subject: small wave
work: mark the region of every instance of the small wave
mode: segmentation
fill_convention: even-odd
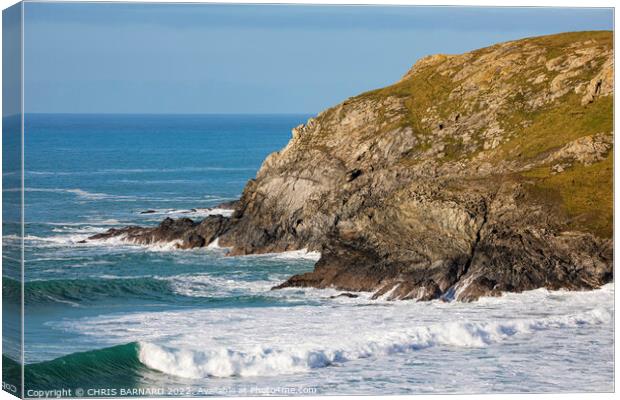
[[[96,193],[90,192],[80,189],[67,189],[66,192],[74,194],[83,199],[90,200],[116,200],[135,201],[140,198],[136,196],[132,196],[114,195],[103,193]]]
[[[150,251],[157,252],[181,251],[178,247],[182,241],[178,240],[167,242],[159,242],[148,244],[138,243],[128,239],[126,235],[121,235],[104,239],[88,240],[92,235],[108,231],[104,228],[93,227],[84,229],[66,230],[67,234],[63,234],[51,236],[24,235],[25,247],[46,248],[59,248],[68,247],[77,248],[107,247],[111,249],[124,251],[140,248]],[[21,240],[20,235],[7,235],[2,238],[8,243]],[[61,233],[59,229],[57,232]]]
[[[42,176],[53,176],[57,175],[68,176],[74,175],[78,176],[91,175],[127,174],[158,173],[191,172],[227,171],[255,171],[257,168],[231,167],[183,167],[179,168],[133,168],[105,169],[89,171],[44,171],[28,170],[24,172],[29,175]]]
[[[33,235],[28,235],[24,236],[24,241],[26,242],[26,246],[33,247],[61,247],[83,245],[82,241],[88,238],[92,234],[68,234],[66,235],[60,235],[44,237]],[[101,229],[103,230],[98,231],[105,231],[105,229]],[[93,232],[93,234],[97,232]]]
[[[79,303],[109,298],[125,299],[129,297],[155,300],[169,298],[175,294],[169,283],[163,280],[146,277],[134,278],[108,279],[103,278],[85,279],[65,279],[29,281],[24,284],[24,301],[28,304],[65,303],[76,307]],[[3,278],[3,291],[7,294],[8,298],[19,297],[21,292],[21,284],[9,278]]]
[[[268,280],[252,281],[212,276],[204,274],[198,275],[178,275],[170,277],[156,277],[154,278],[168,282],[175,293],[189,297],[220,297],[234,295],[251,295],[269,293],[271,288],[279,282],[279,280]]]
[[[216,208],[193,208],[191,209],[158,209],[145,211],[141,211],[140,214],[145,216],[164,215],[171,217],[186,217],[203,218],[208,216],[221,215],[227,217],[232,216],[234,210],[230,209]]]
[[[308,260],[317,261],[321,258],[321,253],[314,251],[309,251],[306,249],[300,249],[302,250],[283,252],[284,253],[275,254],[274,257],[276,259],[304,259]]]
[[[24,192],[36,192],[59,193],[67,193],[72,194],[83,200],[105,200],[128,201],[136,201],[142,199],[147,199],[137,196],[133,196],[115,195],[104,193],[91,192],[81,189],[77,188],[73,189],[57,188],[35,188],[28,187],[24,188]],[[6,189],[6,191],[16,191],[22,189],[15,189]]]
[[[271,294],[270,289],[280,280],[266,280],[254,281],[211,276],[206,274],[192,275],[187,274],[170,276],[132,276],[100,275],[96,277],[79,279],[55,279],[27,281],[24,286],[24,297],[27,304],[61,303],[77,306],[81,303],[96,301],[107,298],[115,299],[140,298],[150,300],[180,300],[179,296],[184,297],[188,300],[245,297]],[[3,282],[3,290],[8,298],[21,298],[21,284],[17,281],[4,277]]]
[[[302,372],[362,359],[420,350],[431,347],[444,346],[469,348],[482,347],[507,340],[514,336],[532,334],[537,331],[605,324],[610,322],[613,316],[611,311],[599,307],[585,313],[536,319],[520,319],[498,322],[455,322],[410,328],[399,332],[379,332],[360,341],[352,337],[344,344],[340,345],[326,341],[324,346],[306,347],[301,341],[297,346],[282,348],[276,345],[270,346],[259,345],[252,348],[242,349],[223,347],[201,350],[186,348],[176,348],[148,342],[139,342],[139,360],[146,366],[152,369],[183,378],[199,379],[209,377],[254,376],[269,376]]]
[[[148,251],[157,252],[183,251],[178,247],[184,242],[179,239],[171,241],[165,241],[146,244],[128,238],[126,234],[121,235],[102,239],[88,240],[84,245],[93,246],[97,246],[104,245],[116,248],[122,247],[129,248],[127,247],[136,248],[142,248]]]
[[[46,222],[43,224],[54,226],[61,226],[65,227],[82,226],[86,225],[101,226],[115,226],[124,224],[120,221],[115,219],[106,219],[104,220],[91,220],[83,222]]]
[[[51,232],[60,233],[83,234],[92,235],[98,233],[104,232],[108,229],[99,226],[84,225],[80,227],[71,226],[73,227],[65,227],[67,226],[53,228]]]
[[[251,255],[236,256],[239,257],[244,257],[267,258],[279,260],[292,260],[301,259],[314,261],[318,261],[321,256],[321,252],[309,251],[306,249],[299,249],[301,250],[284,251],[286,252],[274,253],[250,254]]]

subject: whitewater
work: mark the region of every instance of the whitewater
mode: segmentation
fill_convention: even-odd
[[[26,382],[29,389],[98,388],[170,395],[377,394],[613,391],[614,284],[583,292],[537,290],[467,303],[371,300],[373,293],[356,293],[357,297],[344,297],[341,290],[303,288],[271,289],[293,275],[311,270],[321,254],[304,251],[230,258],[217,241],[202,249],[180,250],[168,242],[146,247],[117,239],[84,242],[90,235],[129,225],[154,226],[167,217],[200,219],[210,215],[232,213],[222,204],[239,198],[248,179],[252,178],[266,156],[287,144],[291,128],[306,120],[305,115],[243,116],[32,116],[26,120],[26,158],[25,301]],[[5,262],[19,259],[20,236],[6,235]],[[20,294],[19,275],[3,274],[4,293]],[[4,338],[4,365],[12,366],[19,348]]]
[[[579,327],[600,328],[612,323],[613,311],[605,307],[594,307],[586,303],[596,300],[600,303],[610,303],[613,296],[613,285],[608,285],[595,293],[583,294],[538,290],[515,296],[509,295],[499,299],[486,299],[474,304],[448,304],[440,302],[418,303],[405,301],[397,303],[367,300],[335,300],[321,291],[309,294],[324,302],[322,306],[283,307],[254,309],[238,309],[232,316],[230,311],[210,310],[174,312],[142,313],[125,316],[89,318],[59,325],[65,329],[75,329],[86,335],[97,335],[102,331],[112,331],[108,338],[110,345],[136,340],[136,327],[140,326],[139,360],[152,369],[183,378],[270,376],[307,372],[311,369],[344,366],[348,362],[365,359],[371,364],[393,354],[416,352],[433,347],[452,348],[455,352],[504,344],[510,346],[510,340],[543,341],[555,331],[578,331]],[[549,309],[556,309],[555,315],[549,315]],[[507,313],[517,317],[505,318]],[[278,296],[292,296],[289,292]]]

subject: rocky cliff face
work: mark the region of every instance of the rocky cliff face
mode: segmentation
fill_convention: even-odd
[[[612,32],[578,32],[508,42],[460,55],[436,55],[421,59],[397,84],[348,99],[293,130],[293,137],[284,149],[267,157],[254,180],[249,181],[231,219],[211,228],[191,226],[192,243],[208,243],[195,237],[200,229],[218,233],[220,245],[232,247],[232,254],[275,252],[305,248],[323,253],[313,272],[292,277],[280,286],[336,287],[348,291],[373,291],[392,299],[432,299],[441,297],[466,301],[507,291],[520,291],[542,287],[575,289],[596,287],[612,280],[613,62]]]

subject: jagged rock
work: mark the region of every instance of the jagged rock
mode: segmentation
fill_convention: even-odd
[[[563,165],[559,164],[557,164],[553,166],[552,169],[553,172],[558,173],[564,172],[565,169]]]
[[[611,55],[605,62],[599,73],[587,84],[585,91],[585,95],[582,97],[581,104],[586,105],[592,103],[598,96],[608,96],[613,93],[613,78],[614,80],[613,71],[613,55]]]

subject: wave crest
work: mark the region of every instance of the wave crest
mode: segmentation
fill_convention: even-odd
[[[596,325],[610,322],[613,317],[612,312],[601,307],[581,314],[535,319],[526,319],[487,323],[457,322],[417,327],[398,333],[377,334],[364,340],[341,346],[305,348],[301,344],[297,347],[282,348],[259,346],[242,350],[225,347],[203,350],[184,348],[174,348],[147,342],[139,342],[139,360],[148,368],[178,377],[196,379],[211,377],[252,376],[269,376],[296,373],[343,363],[350,361],[418,350],[436,346],[468,347],[481,347],[507,340],[514,336],[530,334],[542,330],[578,327],[584,325]]]

